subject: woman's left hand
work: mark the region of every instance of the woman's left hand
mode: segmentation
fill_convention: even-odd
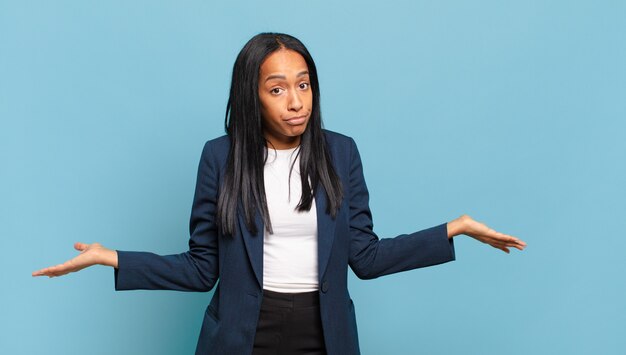
[[[448,223],[448,238],[451,238],[457,235],[464,234],[505,252],[510,253],[509,248],[514,248],[522,250],[526,247],[526,243],[518,238],[502,233],[496,231],[484,224],[476,221],[467,215],[464,215]]]

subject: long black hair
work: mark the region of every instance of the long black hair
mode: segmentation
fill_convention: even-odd
[[[260,214],[267,230],[272,231],[265,193],[263,173],[267,154],[267,143],[264,137],[258,90],[259,74],[261,63],[271,54],[282,49],[292,50],[300,54],[307,63],[313,96],[312,103],[312,111],[306,128],[301,136],[299,153],[302,191],[301,198],[296,208],[299,211],[310,211],[315,192],[320,184],[324,188],[328,202],[326,212],[335,218],[343,197],[342,186],[333,166],[322,129],[320,106],[320,93],[315,63],[305,46],[293,36],[279,33],[261,33],[249,40],[238,55],[233,68],[231,87],[225,115],[225,128],[230,140],[230,151],[218,199],[217,221],[222,234],[235,235],[237,228],[237,218],[238,208],[242,209],[246,227],[252,234],[257,234],[257,227],[255,223],[256,213]]]

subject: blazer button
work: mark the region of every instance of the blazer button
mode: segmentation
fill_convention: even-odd
[[[321,287],[322,292],[326,293],[328,291],[329,285],[327,281],[323,281]]]

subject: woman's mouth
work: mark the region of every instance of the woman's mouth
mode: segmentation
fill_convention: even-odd
[[[289,125],[300,125],[306,122],[307,118],[306,114],[301,116],[297,116],[286,119],[283,121]]]

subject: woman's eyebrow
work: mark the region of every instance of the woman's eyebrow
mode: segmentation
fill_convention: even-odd
[[[273,79],[279,79],[286,80],[286,76],[281,74],[275,74],[267,77],[265,81],[266,82]],[[309,74],[308,70],[306,70],[298,73],[296,77],[300,77]]]

